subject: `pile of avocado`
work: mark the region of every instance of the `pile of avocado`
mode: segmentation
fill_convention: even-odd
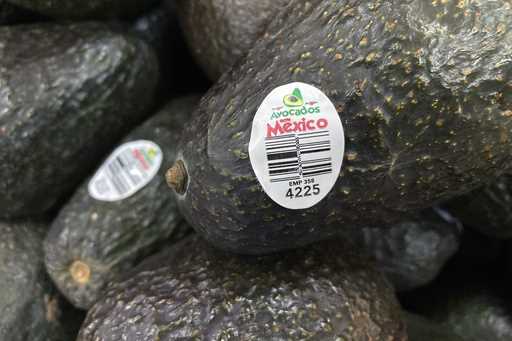
[[[310,340],[383,341],[512,341],[512,295],[508,292],[512,271],[512,3],[508,0],[49,0],[0,0],[0,295],[0,341]]]

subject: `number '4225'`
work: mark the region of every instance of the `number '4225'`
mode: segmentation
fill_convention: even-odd
[[[289,188],[285,196],[291,199],[296,198],[306,197],[320,194],[320,189],[319,184],[315,184],[311,186],[310,185],[294,187],[295,188]]]

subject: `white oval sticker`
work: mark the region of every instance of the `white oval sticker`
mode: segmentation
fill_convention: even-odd
[[[159,146],[150,141],[141,140],[126,143],[118,147],[107,159],[102,165],[90,181],[88,185],[89,194],[95,199],[109,202],[118,201],[129,197],[148,184],[154,177],[157,173],[162,163],[163,155]]]
[[[251,165],[259,181],[267,195],[278,204],[288,209],[305,209],[314,206],[330,192],[340,173],[345,147],[344,131],[341,121],[334,105],[322,91],[313,86],[304,83],[297,82],[277,87],[264,99],[253,120],[249,150]]]

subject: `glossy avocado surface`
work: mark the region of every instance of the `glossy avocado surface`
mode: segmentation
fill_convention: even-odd
[[[121,144],[141,140],[151,141],[160,147],[163,154],[163,159],[159,171],[148,184],[128,198],[112,202],[98,200],[92,197],[89,191],[90,177],[86,179],[67,204],[63,207],[54,221],[45,242],[45,261],[49,273],[63,294],[77,307],[87,309],[99,298],[107,283],[130,270],[146,255],[168,239],[182,219],[173,196],[166,188],[164,174],[168,166],[175,161],[176,146],[182,127],[199,101],[198,95],[173,100],[155,115],[124,138]]]
[[[508,14],[512,9],[509,1],[427,2],[420,0],[394,1],[315,1],[294,1],[272,21],[264,36],[255,44],[243,63],[222,77],[202,100],[193,122],[186,126],[179,152],[186,171],[185,191],[178,195],[181,210],[191,225],[207,239],[218,247],[240,253],[262,254],[300,246],[338,234],[340,229],[393,223],[399,213],[429,207],[438,202],[469,191],[485,183],[512,166],[509,143],[512,136],[511,89],[512,18]],[[335,106],[345,129],[345,160],[335,186],[323,200],[309,209],[291,210],[279,206],[264,193],[251,166],[248,148],[254,115],[265,97],[275,88],[296,81],[308,83],[322,90]]]
[[[91,309],[77,340],[178,340],[379,340],[406,340],[405,328],[401,320],[401,312],[393,294],[391,287],[370,261],[355,249],[339,242],[318,245],[302,250],[282,254],[274,257],[246,258],[222,252],[214,249],[196,235],[141,265],[134,274],[111,286],[103,299]]]
[[[40,214],[50,209],[80,183],[92,168],[119,139],[148,115],[153,105],[153,99],[158,81],[158,63],[152,49],[138,38],[108,24],[90,23],[50,23],[0,27],[0,111],[0,193],[0,217],[27,217]]]

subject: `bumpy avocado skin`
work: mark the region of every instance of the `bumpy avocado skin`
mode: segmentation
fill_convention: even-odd
[[[81,0],[6,0],[13,4],[38,12],[45,15],[62,19],[82,19],[87,18],[91,19],[121,17],[129,17],[141,13],[152,6],[158,0],[89,0],[85,1]]]
[[[457,225],[445,222],[429,212],[420,215],[414,220],[410,220],[395,224],[387,228],[377,227],[366,227],[345,231],[340,236],[353,240],[370,254],[376,260],[377,266],[391,281],[397,291],[408,291],[426,285],[436,278],[445,264],[458,250],[461,233]]]
[[[176,146],[182,126],[199,101],[199,96],[191,96],[172,101],[157,114],[127,136],[122,143],[141,140],[149,140],[159,145],[164,154],[160,170],[150,183],[130,197],[120,201],[112,202],[99,201],[90,196],[88,191],[89,177],[81,186],[66,205],[62,209],[53,223],[45,242],[45,262],[49,273],[61,291],[76,307],[87,309],[97,300],[107,283],[133,267],[145,255],[170,236],[182,219],[172,193],[168,191],[164,176],[167,169],[175,160]],[[90,269],[90,278],[85,284],[75,281],[70,271],[71,266],[76,260],[88,265]]]
[[[409,313],[405,312],[404,315],[404,320],[406,321],[407,327],[408,340],[411,341],[469,341],[464,339],[453,333],[450,329],[443,326],[441,324],[435,323],[419,315]]]
[[[151,109],[158,78],[158,64],[153,52],[143,41],[101,23],[74,23],[70,24],[41,24],[0,27],[0,108],[0,164],[0,216],[5,217],[37,215],[50,208],[64,195],[77,186],[105,153],[130,129],[144,118]]]
[[[104,298],[91,309],[77,340],[178,340],[337,340],[406,340],[404,326],[401,320],[401,312],[389,284],[370,262],[355,249],[342,247],[339,242],[319,245],[307,249],[265,258],[245,258],[215,250],[196,235],[140,266],[137,273],[110,287]]]
[[[507,174],[500,177],[494,182],[487,186],[480,188],[447,203],[447,207],[465,224],[490,237],[504,239],[512,238],[512,175]]]
[[[315,1],[295,1],[270,24],[266,34],[253,48],[243,64],[224,75],[202,100],[194,122],[186,126],[181,154],[189,175],[188,189],[179,201],[182,212],[194,228],[219,247],[237,252],[259,254],[303,245],[332,235],[345,227],[376,226],[391,222],[404,211],[428,207],[437,202],[472,190],[511,166],[509,146],[512,125],[511,102],[512,38],[511,3],[506,1],[426,2],[422,0],[392,1]],[[248,147],[253,117],[265,97],[273,88],[293,81],[301,81],[318,87],[332,100],[344,125],[346,140],[346,157],[336,185],[323,201],[306,210],[288,210],[273,202],[262,190],[250,165]]]
[[[2,222],[0,228],[1,239],[0,244],[0,310],[1,314],[0,323],[0,340],[13,341],[64,341],[65,332],[60,318],[61,312],[61,302],[44,269],[42,245],[42,239],[44,234],[43,226],[35,223],[27,222],[6,223]]]
[[[289,0],[261,0],[257,1],[247,0],[176,0],[176,6],[181,24],[191,50],[196,59],[212,80],[217,80],[221,75],[232,67],[239,59],[247,54],[259,37],[263,35],[270,19],[288,4]]]

